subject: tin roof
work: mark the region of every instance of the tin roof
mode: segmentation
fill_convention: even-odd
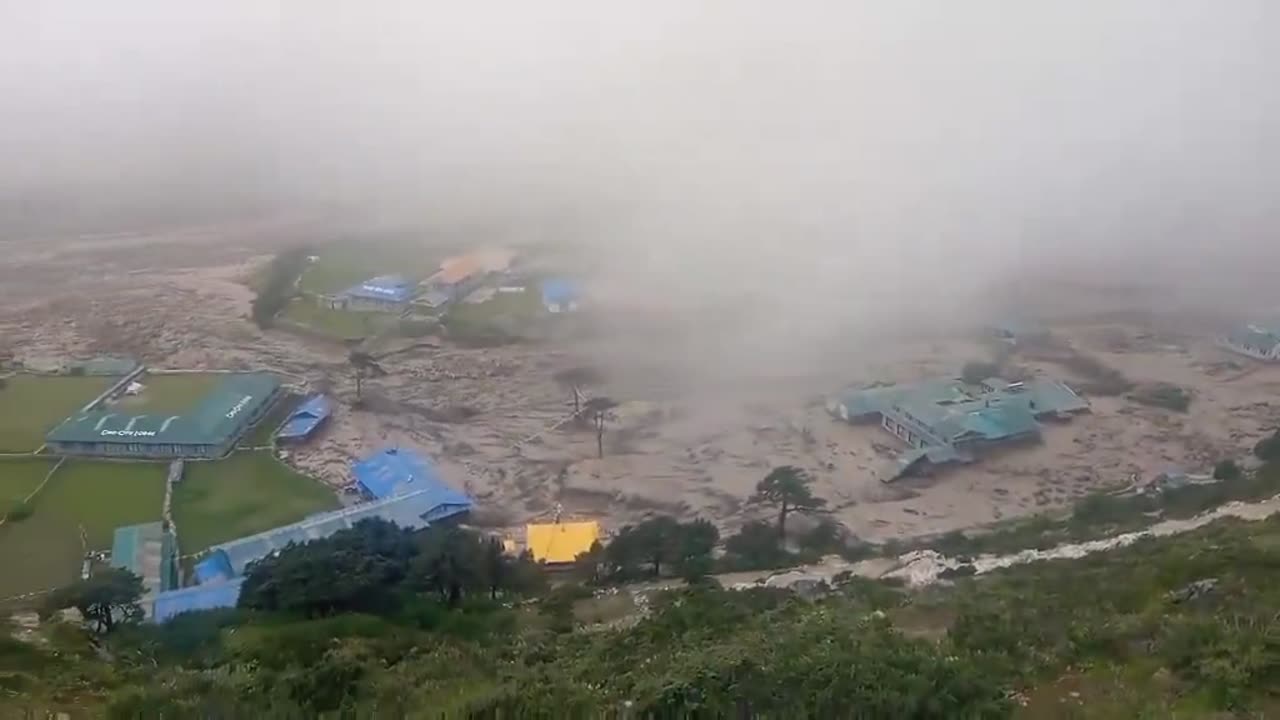
[[[145,592],[152,593],[170,589],[177,586],[176,543],[172,533],[165,529],[162,522],[154,522],[115,528],[110,561],[112,566],[128,570],[142,579]]]
[[[289,416],[283,425],[277,432],[277,437],[291,439],[304,438],[308,436],[330,415],[331,409],[328,398],[323,395],[312,395],[304,400]]]
[[[298,522],[227,542],[210,548],[210,554],[196,566],[197,576],[213,578],[241,575],[248,564],[280,550],[292,543],[302,543],[329,536],[367,518],[380,518],[406,528],[421,529],[432,523],[469,510],[472,504],[470,498],[449,488],[429,486],[387,498],[311,516]]]
[[[601,535],[598,523],[593,521],[538,524],[527,524],[526,529],[526,546],[536,561],[550,563],[571,563],[582,553],[588,551]]]
[[[153,600],[151,618],[154,622],[163,623],[183,613],[188,612],[221,608],[231,608],[236,606],[244,580],[240,578],[223,582],[196,586],[159,593]]]
[[[413,450],[405,448],[384,448],[352,464],[352,469],[357,483],[372,496],[379,499],[416,490],[425,487],[433,488],[442,493],[452,493],[464,497],[446,485],[428,459]]]
[[[400,275],[385,275],[371,278],[342,292],[343,296],[391,302],[406,302],[411,299],[416,289],[416,285]]]
[[[243,427],[244,418],[251,416],[261,405],[270,401],[279,389],[281,381],[267,373],[230,374],[187,414],[133,414],[115,411],[108,406],[71,416],[48,433],[47,440],[54,442],[125,442],[139,444],[220,444]]]

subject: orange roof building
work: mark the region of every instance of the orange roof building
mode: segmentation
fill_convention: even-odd
[[[600,536],[599,524],[593,521],[532,524],[526,526],[526,547],[536,561],[552,564],[572,563],[581,554],[588,551]]]
[[[515,259],[515,253],[509,250],[494,249],[478,251],[448,258],[441,262],[439,271],[432,278],[446,284],[454,284],[480,273],[503,272],[510,268]]]

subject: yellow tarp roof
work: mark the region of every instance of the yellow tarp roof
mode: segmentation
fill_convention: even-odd
[[[530,524],[526,526],[526,545],[536,561],[551,563],[572,563],[578,555],[589,550],[593,544],[599,537],[599,524],[594,521],[538,524]]]

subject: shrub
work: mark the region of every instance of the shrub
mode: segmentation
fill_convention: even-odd
[[[4,514],[3,517],[7,522],[20,522],[30,517],[33,513],[33,507],[28,503],[20,501],[14,501]]]
[[[270,261],[264,281],[252,303],[251,310],[252,319],[260,327],[265,329],[271,326],[277,314],[285,307],[296,292],[296,282],[306,268],[310,251],[308,247],[295,247],[282,252]]]
[[[768,569],[785,566],[792,563],[794,556],[783,548],[779,541],[777,530],[772,524],[759,521],[746,523],[738,533],[727,538],[724,543],[726,554],[724,559],[727,569],[739,571],[746,570]]]
[[[1280,430],[1277,430],[1273,435],[1258,442],[1254,448],[1254,454],[1260,459],[1267,462],[1280,460]]]
[[[438,321],[418,318],[403,318],[399,320],[399,334],[404,337],[413,338],[425,337],[432,334],[438,329],[439,325]]]
[[[1169,409],[1178,412],[1186,412],[1191,402],[1191,396],[1189,392],[1177,386],[1167,383],[1157,383],[1140,388],[1133,393],[1132,397],[1134,401],[1147,405]]]
[[[971,384],[977,384],[986,379],[999,375],[1000,371],[999,365],[993,362],[987,361],[972,361],[964,364],[962,368],[961,377],[964,382]]]
[[[1240,468],[1233,460],[1225,459],[1218,462],[1215,466],[1213,472],[1213,478],[1227,481],[1240,479],[1242,472]]]

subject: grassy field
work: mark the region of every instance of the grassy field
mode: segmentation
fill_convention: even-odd
[[[435,272],[444,256],[438,251],[425,251],[419,243],[338,243],[319,248],[316,252],[318,260],[310,265],[299,280],[300,290],[321,293],[339,292],[370,278],[381,275],[397,274],[416,280],[422,279]]]
[[[299,298],[290,302],[281,315],[285,319],[303,325],[323,334],[341,339],[367,336],[376,334],[390,322],[395,322],[395,318],[382,314],[374,313],[352,312],[321,307],[305,299]]]
[[[35,500],[36,515],[56,512],[71,518],[84,527],[90,549],[110,549],[113,530],[119,526],[159,520],[161,516],[167,465],[163,463],[135,463],[74,460],[68,462],[54,475],[49,484]]]
[[[20,374],[6,379],[0,391],[0,452],[26,452],[35,450],[42,444],[45,432],[109,387],[116,378],[100,377],[45,376]]]
[[[443,321],[451,336],[460,339],[484,337],[495,332],[508,332],[519,329],[537,318],[542,310],[541,295],[534,290],[521,293],[499,293],[482,303],[460,303],[450,306]]]
[[[184,554],[198,552],[212,545],[292,522],[314,513],[339,507],[334,493],[318,481],[298,473],[280,462],[269,451],[241,451],[221,461],[188,463],[185,478],[175,490],[173,512],[179,532],[179,542]]]
[[[22,501],[35,489],[56,461],[42,457],[34,458],[8,458],[0,461],[0,515],[12,503]]]
[[[163,413],[180,414],[188,412],[227,376],[217,373],[148,374],[141,380],[144,389],[139,395],[123,397],[113,404],[113,408],[139,414]]]
[[[460,303],[450,306],[447,316],[447,323],[460,322],[480,323],[503,317],[525,319],[537,316],[542,310],[541,296],[537,291],[528,290],[524,292],[498,293],[488,300],[478,303]]]
[[[164,464],[69,461],[61,467],[33,502],[33,514],[22,521],[6,523],[0,531],[0,597],[41,590],[71,581],[78,576],[82,556],[81,529],[89,549],[109,550],[113,531],[118,526],[158,520],[161,516],[166,468]],[[52,462],[44,460],[0,464],[0,472],[4,477],[0,490],[8,494],[36,487]]]

